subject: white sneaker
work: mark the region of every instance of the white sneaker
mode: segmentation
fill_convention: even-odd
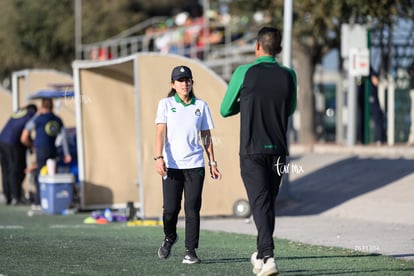
[[[258,274],[256,275],[261,276],[267,276],[274,275],[278,274],[277,266],[276,265],[275,259],[273,257],[268,259],[267,259],[266,263],[263,264],[262,268]]]
[[[257,259],[257,252],[255,252],[251,255],[251,259],[250,259],[252,266],[253,264],[253,268],[252,272],[255,274],[257,274],[261,271],[263,264],[263,259]]]
[[[197,264],[201,262],[201,261],[198,257],[195,251],[196,250],[186,250],[186,254],[183,259],[182,262],[184,264]]]

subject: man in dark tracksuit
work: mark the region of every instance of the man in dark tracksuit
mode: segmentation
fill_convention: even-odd
[[[35,105],[31,104],[26,107],[14,112],[0,133],[0,160],[2,171],[2,178],[3,192],[6,198],[6,205],[15,205],[20,203],[24,203],[24,200],[22,188],[22,183],[25,177],[26,161],[26,148],[20,141],[20,137],[26,123],[35,115],[37,108]]]
[[[253,217],[258,231],[257,244],[258,252],[253,254],[251,260],[254,267],[253,272],[259,275],[273,275],[278,273],[274,257],[274,246],[273,235],[275,223],[275,214],[274,205],[282,178],[283,167],[288,150],[287,141],[288,117],[294,113],[296,106],[296,75],[294,71],[281,65],[275,60],[275,56],[281,52],[281,33],[277,28],[265,27],[259,31],[255,50],[257,59],[254,63],[239,66],[234,72],[231,79],[226,93],[222,102],[220,112],[223,117],[231,116],[240,112],[240,162],[241,174],[247,193]]]

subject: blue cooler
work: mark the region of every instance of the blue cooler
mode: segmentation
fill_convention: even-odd
[[[73,194],[73,188],[74,178],[73,174],[67,173],[60,173],[62,174],[48,175],[39,175],[40,192],[41,200],[41,205],[43,213],[50,214],[61,214],[63,210],[68,208],[72,202]]]

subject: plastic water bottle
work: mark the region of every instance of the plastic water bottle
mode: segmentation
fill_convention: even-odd
[[[112,222],[113,220],[113,218],[111,210],[108,208],[106,208],[104,212],[104,216],[108,222]]]
[[[65,209],[63,210],[62,211],[62,215],[71,215],[75,214],[75,210],[73,209]]]

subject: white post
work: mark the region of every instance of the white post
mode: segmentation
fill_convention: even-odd
[[[339,75],[336,81],[336,143],[339,144],[343,144],[344,142],[344,132],[343,113],[344,100],[343,97],[344,93],[343,88],[342,75]]]
[[[347,136],[347,146],[354,146],[356,142],[356,131],[357,125],[356,121],[357,107],[356,86],[356,84],[355,77],[349,73],[349,69],[348,71],[348,92],[347,96],[348,106],[348,115]]]
[[[387,139],[388,145],[393,146],[395,143],[395,105],[394,101],[395,97],[395,86],[393,76],[390,74],[388,74],[388,91],[387,100],[388,104],[387,119]]]
[[[210,8],[209,4],[209,0],[203,0],[202,7],[203,5],[203,21],[204,19],[203,27],[204,33],[203,31],[204,39],[204,50],[203,48],[204,54],[204,59],[206,59],[209,51],[210,45],[209,38],[208,40],[209,34],[209,30],[210,26],[209,25],[209,21],[208,12]]]
[[[16,72],[12,74],[12,110],[13,112],[17,111],[17,110],[19,106],[18,83],[18,72],[17,74]]]
[[[83,140],[83,130],[82,115],[83,117],[82,108],[82,96],[80,88],[80,69],[78,65],[77,65],[75,61],[72,65],[73,69],[73,74],[74,96],[75,104],[76,126],[77,150],[78,162],[78,175],[80,183],[80,198],[81,202],[80,203],[82,209],[85,205],[85,200],[84,196],[85,192],[85,187],[84,183],[85,177],[85,158]]]
[[[82,0],[75,0],[75,53],[76,59],[82,59],[82,32]]]
[[[285,66],[290,68],[292,64],[291,60],[291,56],[292,26],[292,0],[284,0],[284,19],[283,42],[283,47],[282,51],[283,57],[283,63]],[[278,198],[281,199],[286,199],[291,197],[290,191],[290,187],[289,174],[287,173],[283,175]],[[287,145],[289,149],[289,136],[290,130],[292,126],[292,117],[290,117],[289,120],[287,134]],[[286,156],[286,162],[288,165],[289,161],[289,156]]]
[[[284,3],[284,20],[283,41],[283,48],[282,52],[283,56],[283,64],[288,67],[291,67],[291,56],[292,28],[292,0],[285,0]]]

